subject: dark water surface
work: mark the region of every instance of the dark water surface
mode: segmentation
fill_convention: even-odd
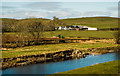
[[[2,71],[3,74],[52,74],[57,72],[61,72],[71,70],[78,68],[89,66],[94,64],[107,62],[110,61],[114,61],[120,59],[117,57],[120,56],[120,54],[118,55],[118,53],[107,53],[109,54],[98,55],[94,55],[96,56],[89,55],[85,58],[82,58],[74,60],[69,60],[58,62],[52,62],[40,64],[35,64],[24,66],[17,67],[8,69]]]

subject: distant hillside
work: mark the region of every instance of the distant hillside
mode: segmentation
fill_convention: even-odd
[[[62,21],[69,25],[75,25],[73,24],[78,25],[84,25],[92,27],[105,28],[117,28],[118,26],[118,18],[108,17],[86,17],[82,18],[75,18],[61,19],[61,21]]]
[[[46,19],[38,18],[34,18],[22,19],[18,19],[20,20],[16,19],[4,18],[0,18],[1,21],[2,19],[2,26],[9,25],[10,27],[15,26],[16,26],[17,23],[22,21],[23,23],[23,21],[27,23],[27,21],[39,21],[37,22],[46,21],[50,21],[50,19]]]
[[[75,24],[76,25],[80,25],[93,27],[97,27],[101,29],[108,28],[118,28],[118,18],[108,17],[85,17],[83,18],[72,18],[64,19],[60,19],[59,22],[54,22],[53,20],[41,18],[34,18],[20,19],[21,20],[16,19],[1,18],[0,21],[2,19],[2,26],[6,29],[7,27],[7,31],[11,31],[11,29],[15,29],[14,28],[18,23],[25,22],[27,25],[27,21],[28,22],[32,21],[30,22],[35,21],[46,23],[46,26],[48,22],[49,24],[49,20],[50,21],[56,25],[54,26],[66,26],[66,25],[70,26]],[[9,26],[6,26],[7,25]]]
[[[17,27],[18,29],[18,25],[19,26],[23,27],[24,26],[30,25],[36,22],[39,22],[43,24],[41,25],[46,25],[48,28],[50,23],[49,24],[50,20],[53,24],[53,21],[49,19],[37,18],[31,18],[25,19],[21,19],[17,20],[19,19],[14,19],[2,18],[2,31],[5,32],[11,32],[18,31]],[[47,27],[46,29],[48,29]]]

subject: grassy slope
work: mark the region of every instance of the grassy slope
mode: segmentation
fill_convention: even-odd
[[[87,17],[83,18],[72,18],[66,19],[62,19],[60,20],[70,25],[76,24],[79,25],[84,25],[92,27],[105,28],[117,28],[118,26],[118,18],[106,17]]]
[[[76,37],[87,38],[92,37],[105,38],[114,38],[114,33],[117,31],[55,31],[51,32],[45,32],[44,35],[45,37],[49,37],[56,36],[60,34],[61,34],[66,37],[71,37],[69,36]]]
[[[3,58],[7,57],[11,57],[25,55],[29,55],[40,54],[45,53],[58,51],[62,51],[70,49],[76,49],[74,48],[81,50],[82,49],[95,48],[102,47],[106,47],[117,46],[117,44],[115,44],[109,40],[109,42],[101,41],[97,42],[95,41],[93,41],[97,43],[69,43],[59,44],[55,44],[41,45],[35,46],[37,45],[32,46],[28,46],[14,49],[4,50],[2,52],[2,56]]]
[[[104,63],[102,63],[90,66],[85,67],[72,70],[64,72],[56,73],[53,75],[60,74],[118,74],[118,60],[116,61],[112,61]]]
[[[117,28],[118,26],[118,18],[106,17],[87,17],[83,18],[72,18],[64,19],[60,19],[61,21],[68,24],[69,25],[77,24],[78,25],[84,25],[93,27],[104,28]],[[39,21],[43,20],[44,21],[52,21],[50,19],[46,19],[36,18],[30,18],[26,19],[17,20],[18,22],[21,21],[29,21],[34,20]],[[16,22],[16,19],[12,19],[2,18],[2,22],[7,22],[8,24],[12,22]],[[1,17],[0,19],[1,21]],[[57,24],[56,26],[58,26]]]
[[[74,31],[48,31],[43,33],[43,37],[47,38],[55,36],[59,36],[57,35],[61,34],[67,38],[68,37],[74,37],[77,38],[75,37],[86,38],[92,37],[103,38],[114,38],[114,36],[115,32],[118,32],[116,31],[76,31],[72,30]],[[6,34],[13,35],[17,35],[17,33],[4,33]]]

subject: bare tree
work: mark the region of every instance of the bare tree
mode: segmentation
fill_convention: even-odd
[[[53,21],[57,22],[58,20],[59,22],[59,17],[58,19],[55,15],[53,18]]]
[[[19,22],[17,26],[19,26],[16,28],[20,31],[18,32],[21,32],[22,36],[23,34],[29,37],[30,36],[32,36],[34,38],[35,44],[37,44],[40,37],[41,38],[43,36],[44,26],[42,23],[43,22],[38,21],[40,22],[34,20],[31,20],[27,21],[23,21]]]
[[[57,19],[55,15],[53,18],[53,21],[59,26],[66,26],[66,23],[65,23],[58,18]]]

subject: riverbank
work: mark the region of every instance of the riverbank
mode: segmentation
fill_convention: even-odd
[[[67,60],[74,59],[85,58],[86,56],[91,54],[92,55],[96,55],[105,54],[110,52],[114,52],[118,51],[117,48],[118,47],[108,47],[104,48],[95,48],[89,49],[82,51],[75,49],[68,50],[56,52],[54,53],[50,53],[35,55],[22,56],[9,58],[3,58],[2,61],[2,69],[5,70],[5,69],[19,66],[23,66],[31,64],[43,63],[50,62],[55,62]]]
[[[114,52],[117,51],[117,44],[116,44],[111,40],[97,40],[92,41],[88,41],[77,43],[72,43],[66,44],[68,43],[63,44],[59,44],[43,45],[35,46],[20,48],[4,50],[2,52],[2,69],[5,69],[13,67],[29,65],[30,64],[44,63],[49,62],[54,62],[66,60],[80,58],[85,57],[85,56],[90,54],[94,55],[103,54],[110,52]],[[47,50],[52,50],[50,51]],[[72,48],[74,49],[71,49]],[[58,49],[60,50],[57,50]]]
[[[104,39],[100,39],[102,40],[93,40],[81,41],[77,43],[67,43],[53,44],[39,45],[30,46],[15,48],[2,48],[2,58],[7,58],[16,57],[30,55],[35,55],[39,54],[52,53],[62,51],[73,49],[77,49],[82,51],[83,50],[94,48],[99,48],[110,47],[119,46],[115,43],[115,39],[106,39],[108,40]]]
[[[119,66],[118,64],[118,63],[120,60],[115,60],[117,61],[112,61],[104,63],[94,64],[94,65],[81,68],[78,68],[73,70],[62,72],[56,73],[50,76],[54,76],[58,75],[59,76],[59,75],[70,74],[118,74],[119,72],[118,68],[119,70],[118,66]]]

